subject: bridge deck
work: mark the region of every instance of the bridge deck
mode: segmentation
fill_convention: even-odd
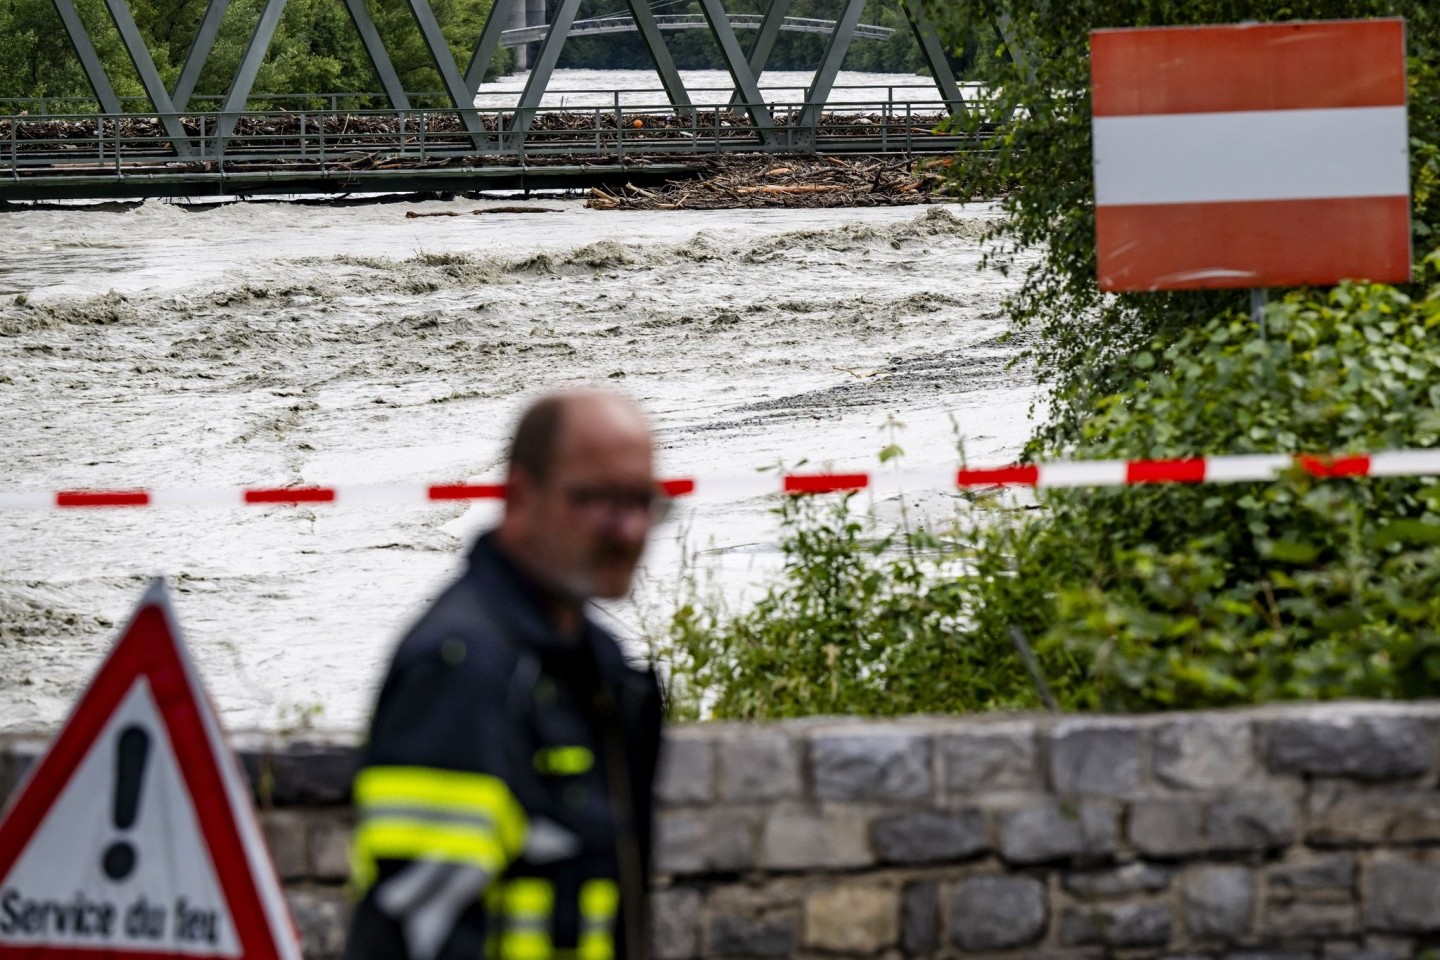
[[[713,107],[677,113],[667,106],[548,110],[537,112],[528,131],[513,130],[514,110],[477,111],[481,134],[467,132],[454,111],[282,112],[243,115],[225,137],[217,114],[186,115],[179,120],[186,137],[179,150],[156,116],[13,117],[0,119],[0,200],[409,191],[576,188],[686,175],[698,158],[724,153],[900,155],[950,153],[970,145],[966,137],[936,131],[943,115],[889,102],[848,106],[845,114],[821,114],[813,125],[799,125],[799,111],[775,110],[775,125],[764,132],[752,126],[745,112]]]

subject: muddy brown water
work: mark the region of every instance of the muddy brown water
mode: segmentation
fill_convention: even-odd
[[[896,421],[907,468],[953,466],[957,428],[974,463],[1009,459],[1024,442],[1034,387],[1010,361],[999,304],[1016,281],[977,269],[982,231],[996,213],[986,206],[850,210],[636,213],[588,211],[579,200],[549,197],[531,202],[560,211],[406,219],[405,214],[523,205],[514,198],[358,206],[238,204],[201,210],[163,203],[0,212],[0,489],[439,482],[493,478],[513,415],[543,390],[594,381],[631,392],[654,417],[667,474],[738,475],[782,461],[871,470]],[[167,576],[196,658],[229,727],[360,727],[396,634],[453,572],[470,538],[494,519],[493,505],[0,512],[0,729],[48,727],[61,719],[150,577]],[[770,498],[725,495],[686,502],[656,535],[636,597],[600,614],[631,639],[660,623],[681,591],[682,557],[698,554],[700,577],[740,604],[778,563]],[[949,509],[943,491],[911,491],[918,511]],[[870,498],[882,522],[896,512],[894,496]]]

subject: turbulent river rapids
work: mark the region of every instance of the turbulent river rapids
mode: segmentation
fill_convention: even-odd
[[[907,469],[954,466],[957,436],[976,465],[1013,458],[1027,435],[1034,388],[1006,341],[1000,303],[1016,281],[976,267],[991,207],[626,213],[587,210],[578,199],[548,197],[527,202],[557,211],[407,219],[404,214],[518,204],[514,198],[347,205],[244,203],[202,208],[164,203],[0,211],[0,490],[466,481],[497,478],[506,434],[519,408],[544,390],[579,383],[605,383],[634,395],[655,419],[664,475],[730,476],[783,463],[871,471],[893,435]],[[456,570],[470,538],[495,520],[494,505],[440,504],[0,512],[0,729],[47,729],[62,718],[150,578],[165,575],[193,653],[229,727],[279,729],[305,720],[326,728],[359,729],[395,637]],[[600,617],[632,642],[662,625],[686,577],[700,576],[740,603],[779,563],[772,498],[715,496],[684,501],[656,533],[634,598],[602,609]],[[906,506],[943,513],[950,497],[942,490],[908,490]],[[874,495],[863,503],[885,524],[899,512],[896,495]]]

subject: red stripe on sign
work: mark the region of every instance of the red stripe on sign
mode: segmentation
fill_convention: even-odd
[[[1366,20],[1096,31],[1091,34],[1093,116],[1117,116],[1271,110],[1399,106],[1406,104],[1404,21],[1398,19]]]
[[[56,494],[54,504],[58,507],[109,507],[148,506],[151,501],[149,492],[144,491],[61,491]]]
[[[1021,465],[1001,468],[977,469],[961,469],[957,471],[956,484],[961,487],[1006,485],[1024,485],[1033,486],[1038,483],[1039,469],[1037,465]]]
[[[1128,463],[1126,470],[1126,484],[1177,483],[1202,483],[1205,479],[1206,461],[1202,458],[1138,461]]]
[[[1108,206],[1095,208],[1100,289],[1110,291],[1327,285],[1352,277],[1390,283],[1409,282],[1411,265],[1409,198],[1402,196],[1335,199]]]
[[[337,493],[333,488],[313,487],[294,487],[245,490],[242,497],[245,504],[291,504],[335,502]]]
[[[696,481],[692,478],[679,478],[661,481],[660,486],[664,494],[669,497],[675,497],[693,494],[696,488]]]
[[[433,485],[428,488],[427,495],[430,501],[444,501],[482,499],[503,499],[506,487],[502,484],[452,484],[450,485]]]
[[[863,489],[868,486],[868,474],[831,474],[787,475],[783,477],[783,490],[787,493],[816,493],[839,492]]]
[[[1315,477],[1326,478],[1364,476],[1369,474],[1371,461],[1369,455],[1362,455],[1346,457],[1322,457],[1301,455],[1295,458],[1297,465]]]

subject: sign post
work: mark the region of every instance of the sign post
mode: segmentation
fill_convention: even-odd
[[[0,960],[91,960],[98,956],[135,960],[183,957],[240,960],[300,960],[292,923],[241,775],[176,626],[163,586],[158,582],[147,591],[131,619],[49,749],[12,800],[0,825]]]
[[[1394,19],[1221,26],[1098,30],[1091,34],[1097,252],[1101,290],[1127,291],[1327,285],[1351,278],[1394,283],[1411,279],[1404,21]],[[1263,306],[1263,295],[1252,297],[1252,311]]]

